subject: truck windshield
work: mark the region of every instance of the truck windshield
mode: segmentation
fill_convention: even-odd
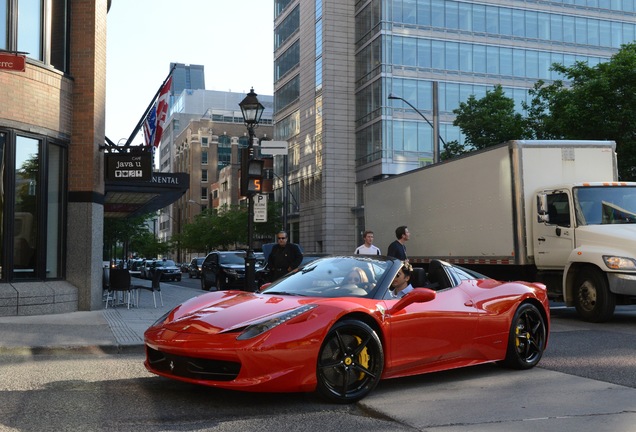
[[[632,186],[591,186],[587,187],[578,187],[574,189],[575,206],[578,225],[620,224],[627,223],[636,223],[636,187]]]

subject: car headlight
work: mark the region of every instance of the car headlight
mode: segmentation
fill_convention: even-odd
[[[613,256],[603,256],[603,259],[607,267],[614,270],[636,270],[636,261],[630,258]]]
[[[262,322],[250,325],[237,337],[237,340],[246,340],[255,337],[272,329],[277,326],[286,322],[294,318],[315,308],[318,305],[312,304],[307,305],[295,309],[270,318]]]
[[[167,319],[171,312],[172,311],[168,311],[154,322],[150,327],[157,326],[155,325],[163,324]]]

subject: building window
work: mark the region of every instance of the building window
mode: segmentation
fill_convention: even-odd
[[[231,164],[231,138],[227,135],[219,136],[218,143],[217,151],[218,157],[218,169],[219,173],[222,168]]]
[[[204,147],[208,147],[209,145],[209,141],[208,137],[201,137],[201,146]]]
[[[201,181],[203,182],[207,182],[208,180],[208,170],[206,169],[202,169],[201,172]]]
[[[0,225],[0,263],[2,267],[1,279],[5,281],[20,280],[39,280],[61,278],[64,254],[62,248],[64,235],[63,214],[65,208],[64,193],[66,189],[66,149],[45,137],[33,136],[9,130],[0,131],[0,165],[4,173],[3,180],[6,190],[13,190],[13,194],[6,194],[0,202],[3,219]]]
[[[202,187],[200,193],[200,199],[202,200],[206,200],[208,199],[207,194],[207,188]]]
[[[68,19],[69,13],[68,0],[53,0],[49,1],[35,0],[5,0],[0,3],[0,49],[11,51],[25,52],[28,57],[52,66],[61,71],[68,72]]]
[[[206,151],[202,151],[201,154],[201,164],[208,164],[208,152]]]

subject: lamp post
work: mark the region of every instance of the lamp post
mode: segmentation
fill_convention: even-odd
[[[258,125],[265,107],[257,100],[257,95],[252,88],[243,100],[239,104],[243,115],[244,123],[247,128],[249,137],[247,151],[242,155],[248,157],[248,163],[256,158],[253,147],[255,135],[254,130]],[[254,203],[253,199],[254,193],[249,191],[244,191],[248,201],[247,244],[248,242],[248,249],[245,260],[245,287],[247,291],[256,291],[255,280],[255,266],[256,260],[253,249],[254,219]],[[246,176],[249,174],[242,169],[241,176]],[[243,163],[242,166],[247,168],[248,164]]]
[[[440,140],[446,146],[445,141],[441,137],[439,130],[439,118],[437,100],[437,82],[433,82],[433,114],[434,124],[429,121],[418,109],[405,99],[392,93],[389,94],[388,99],[393,100],[401,100],[414,110],[430,125],[433,130],[434,139],[433,154],[433,162],[436,163],[440,161]]]

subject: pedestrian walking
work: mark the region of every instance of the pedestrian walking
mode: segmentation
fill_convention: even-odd
[[[389,245],[387,252],[387,256],[394,257],[399,259],[403,261],[408,261],[405,244],[409,239],[410,233],[407,226],[400,226],[395,229],[396,240]]]

